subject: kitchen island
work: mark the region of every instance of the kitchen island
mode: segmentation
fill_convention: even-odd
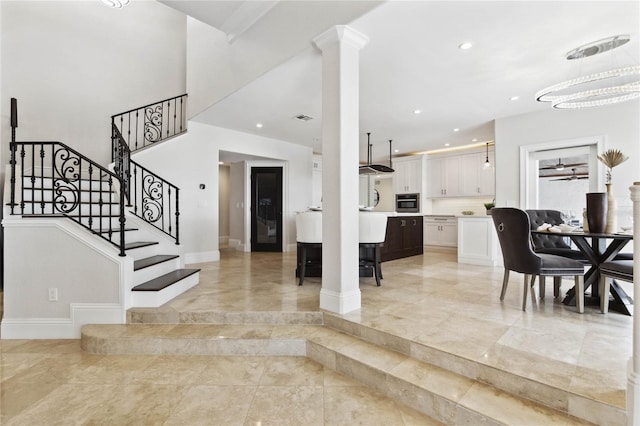
[[[393,212],[382,212],[387,214],[388,218],[385,239],[380,251],[382,262],[423,254],[423,215],[418,213],[410,214],[405,214]],[[305,277],[322,277],[322,247],[307,248],[305,271]],[[361,247],[359,252],[360,264],[360,277],[373,277],[373,269],[369,263],[373,256],[373,249]],[[298,246],[296,264],[300,264],[301,250]],[[299,277],[299,271],[296,267],[296,277]]]

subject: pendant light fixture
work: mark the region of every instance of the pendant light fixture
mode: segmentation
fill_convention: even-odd
[[[627,66],[619,68],[607,70],[579,77],[549,86],[536,93],[536,100],[542,102],[550,102],[555,109],[575,109],[613,104],[630,100],[640,98],[640,66]],[[597,54],[613,50],[627,43],[630,39],[630,35],[617,35],[581,46],[569,52],[565,56],[567,60],[583,60]]]
[[[491,165],[491,164],[488,157],[488,150],[489,144],[487,141],[486,146],[486,160],[483,166],[486,169],[492,166]]]
[[[372,158],[372,146],[370,142],[370,131],[367,134],[367,161],[366,165],[359,167],[359,174],[384,174],[393,173],[394,170],[391,165],[392,140],[389,140],[389,166],[384,165],[380,164],[371,164]]]
[[[127,3],[128,5],[130,0],[102,0],[103,3],[109,7],[114,8],[120,9],[127,5]]]

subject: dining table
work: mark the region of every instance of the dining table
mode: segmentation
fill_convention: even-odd
[[[625,232],[615,233],[592,233],[581,230],[558,232],[532,230],[531,234],[543,234],[569,238],[586,259],[590,266],[584,276],[584,287],[585,291],[590,288],[590,295],[585,295],[585,305],[600,305],[600,297],[609,297],[608,295],[599,295],[600,269],[600,264],[613,260],[628,243],[633,240],[633,234]],[[632,315],[633,300],[614,279],[610,288],[610,295],[609,309],[628,315]],[[567,305],[575,305],[575,287],[568,291],[562,302]]]

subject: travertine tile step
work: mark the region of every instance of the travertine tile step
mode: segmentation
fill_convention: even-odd
[[[307,325],[261,325],[165,324],[130,324],[126,325],[91,325],[83,327],[81,345],[86,352],[104,354],[176,354],[269,356],[274,355],[306,356],[327,367],[358,380],[392,398],[447,424],[467,424],[512,425],[535,424],[574,425],[589,424],[547,407],[499,390],[491,386],[369,342],[325,326]]]

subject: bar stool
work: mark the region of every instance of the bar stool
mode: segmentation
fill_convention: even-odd
[[[373,249],[373,258],[364,257],[361,261],[364,265],[373,267],[374,275],[376,280],[377,286],[381,285],[380,281],[382,278],[380,249],[385,240],[387,221],[387,215],[383,213],[369,212],[360,212],[359,219],[359,246],[365,253],[369,252],[369,249]]]
[[[318,211],[306,211],[296,214],[296,229],[298,253],[297,270],[299,278],[299,286],[302,286],[306,272],[307,260],[307,249],[312,248],[322,248],[322,212]]]

